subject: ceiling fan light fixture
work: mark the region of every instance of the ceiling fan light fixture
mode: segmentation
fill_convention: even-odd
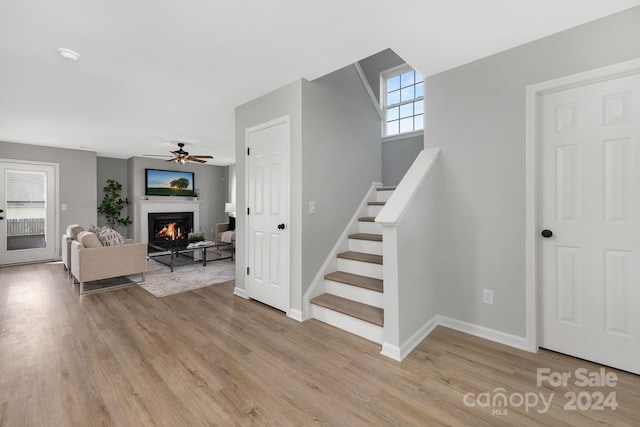
[[[62,57],[66,59],[74,61],[78,61],[80,55],[76,52],[72,50],[64,48],[59,48],[58,50],[58,54]]]

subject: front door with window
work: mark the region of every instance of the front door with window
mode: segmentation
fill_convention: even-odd
[[[640,75],[636,74],[546,94],[541,97],[542,119],[541,126],[540,215],[540,234],[542,293],[542,322],[541,346],[546,348],[640,374]]]
[[[0,161],[0,212],[0,265],[50,260],[55,257],[55,166],[48,164],[5,161]]]

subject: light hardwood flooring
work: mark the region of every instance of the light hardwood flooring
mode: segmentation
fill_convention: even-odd
[[[574,425],[640,425],[640,377],[606,368],[618,376],[616,388],[579,388],[571,383],[566,387],[536,386],[536,368],[548,368],[552,371],[573,372],[582,366],[593,372],[600,366],[547,351],[532,354],[439,327],[400,364],[379,354],[380,346],[313,320],[299,323],[264,305],[232,296],[233,282],[158,299],[138,287],[80,297],[59,263],[0,268],[0,426],[167,426],[244,425],[293,426],[316,425],[355,426]],[[501,386],[509,396],[528,393],[554,395],[549,411],[541,414],[542,404],[525,412],[525,407],[506,406],[506,415],[492,414],[492,407],[466,406],[482,393],[492,393]],[[616,392],[617,410],[596,411],[564,410],[565,392]]]

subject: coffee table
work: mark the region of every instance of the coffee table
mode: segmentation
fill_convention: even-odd
[[[228,259],[233,258],[233,249],[231,243],[217,242],[204,242],[206,243],[193,244],[186,246],[167,247],[154,244],[148,244],[149,249],[153,249],[154,251],[149,250],[148,255],[149,258],[156,258],[155,260],[170,267],[172,273],[174,270],[174,259],[178,258],[181,255],[185,255],[194,259],[194,261],[201,261],[196,258],[196,254],[201,250],[201,257],[202,265],[206,267],[207,259],[207,249],[212,249],[229,250],[232,254],[227,257],[217,258],[213,261]],[[170,255],[170,259],[169,264],[158,257]]]

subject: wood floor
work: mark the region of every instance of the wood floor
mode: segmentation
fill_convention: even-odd
[[[618,378],[616,387],[577,387],[572,380],[566,387],[536,386],[536,368],[548,368],[552,371],[571,372],[583,367],[594,372],[599,366],[546,351],[531,354],[443,328],[436,329],[402,364],[380,355],[380,346],[311,319],[301,324],[264,305],[232,296],[233,282],[158,299],[138,287],[80,297],[59,263],[0,268],[0,426],[172,426],[239,425],[296,426],[317,425],[354,426],[575,425],[640,425],[640,377],[610,369]],[[566,392],[616,392],[617,410],[564,410]],[[483,393],[492,393],[501,386],[512,401],[505,407],[482,407]],[[517,398],[542,394],[547,399],[554,392],[551,408],[543,414],[543,404],[526,411]]]

